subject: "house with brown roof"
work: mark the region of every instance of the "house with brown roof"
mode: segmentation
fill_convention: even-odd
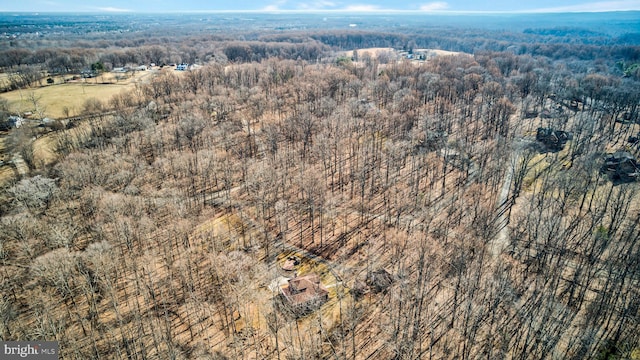
[[[321,305],[328,300],[328,291],[322,284],[320,278],[317,274],[310,274],[304,276],[298,277],[288,280],[288,284],[280,288],[281,295],[284,300],[284,302],[290,306],[295,313],[302,313],[316,309]]]

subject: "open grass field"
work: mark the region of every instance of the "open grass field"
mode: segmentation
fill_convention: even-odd
[[[108,102],[113,95],[133,89],[136,83],[146,81],[155,71],[139,71],[129,78],[116,81],[112,74],[108,73],[96,79],[83,79],[28,89],[17,90],[1,94],[0,97],[7,100],[11,111],[15,113],[33,112],[37,113],[32,99],[37,99],[40,110],[45,117],[62,118],[66,116],[64,109],[69,109],[69,116],[78,115],[87,100],[93,98],[100,100],[104,103]]]
[[[426,54],[426,55],[430,57],[437,56],[445,56],[460,55],[465,54],[467,53],[460,52],[450,51],[435,49],[415,49],[414,52],[422,52]]]
[[[9,82],[9,75],[5,73],[0,73],[0,88],[4,88]]]
[[[377,58],[380,54],[385,53],[389,53],[396,54],[397,52],[392,48],[363,48],[361,49],[357,49],[358,55],[361,56],[367,54],[373,58]],[[415,49],[414,52],[421,52],[426,54],[429,58],[437,56],[457,55],[466,54],[461,52],[448,51],[436,49]],[[342,51],[337,54],[344,56],[352,56],[354,50],[350,50],[348,51]]]
[[[357,51],[359,56],[364,56],[362,55],[367,54],[373,58],[377,58],[380,53],[393,53],[396,51],[392,48],[364,48],[362,49],[357,49]],[[346,51],[342,52],[344,56],[349,56],[353,55],[353,51]]]
[[[28,112],[32,112],[37,119],[38,113],[34,107],[33,99],[37,99],[38,106],[43,116],[56,119],[79,115],[85,102],[89,99],[97,99],[106,104],[114,95],[134,89],[137,83],[148,81],[158,71],[139,71],[127,79],[116,79],[114,73],[106,73],[97,78],[65,81],[62,76],[54,77],[55,83],[51,85],[18,90],[0,94],[0,98],[8,100],[9,109],[12,113],[21,114]],[[38,166],[52,164],[59,156],[56,152],[57,143],[62,135],[71,138],[73,143],[80,143],[86,140],[88,135],[87,124],[82,124],[78,127],[60,132],[53,132],[38,138],[33,142],[34,162]],[[0,133],[0,160],[5,161],[0,168],[0,186],[6,184],[15,179],[18,174],[14,166],[9,162],[11,155],[7,153],[5,144],[8,133]],[[5,81],[9,75],[2,73],[0,77],[0,82]],[[67,115],[65,108],[69,110]]]

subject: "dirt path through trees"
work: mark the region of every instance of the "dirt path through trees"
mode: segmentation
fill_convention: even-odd
[[[510,212],[509,210],[510,206],[509,202],[516,199],[510,199],[509,195],[514,173],[515,166],[510,166],[513,164],[517,164],[520,156],[518,151],[512,152],[508,163],[508,167],[500,193],[498,201],[498,216],[496,220],[497,224],[500,229],[490,245],[490,249],[493,259],[497,258],[501,253],[509,244],[509,228],[508,228]]]

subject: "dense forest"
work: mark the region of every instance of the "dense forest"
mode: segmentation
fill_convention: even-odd
[[[640,199],[636,158],[640,155],[640,48],[635,35],[597,33],[564,27],[462,30],[458,28],[342,30],[316,28],[258,32],[255,28],[229,33],[184,30],[174,37],[152,36],[143,30],[94,34],[95,42],[60,35],[7,37],[0,46],[0,67],[17,81],[7,89],[39,86],[44,73],[78,73],[99,62],[109,69],[130,64],[196,62],[203,66],[187,72],[163,72],[74,119],[65,119],[47,134],[59,158],[47,165],[34,159],[29,126],[10,130],[6,152],[19,151],[28,162],[28,171],[0,189],[0,270],[3,296],[0,300],[0,338],[4,340],[57,340],[64,359],[556,359],[640,359]],[[328,293],[326,301],[302,313],[291,309],[272,285],[276,279],[318,273]],[[422,48],[459,52],[418,61],[406,57]],[[395,51],[378,56],[359,48],[392,47]],[[283,262],[295,258],[296,274],[283,269]]]

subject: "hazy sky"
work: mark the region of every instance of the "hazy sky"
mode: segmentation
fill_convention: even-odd
[[[26,0],[1,0],[0,11],[17,11],[40,12],[58,11],[75,12],[169,12],[200,11],[345,11],[387,12],[394,11],[457,12],[492,12],[496,11],[519,12],[611,11],[626,10],[640,10],[640,0],[589,1],[581,0],[538,0],[527,2],[512,0],[440,0],[422,2],[418,0],[403,1],[393,0],[268,0],[264,1],[252,0],[216,0],[210,1],[186,0]]]

